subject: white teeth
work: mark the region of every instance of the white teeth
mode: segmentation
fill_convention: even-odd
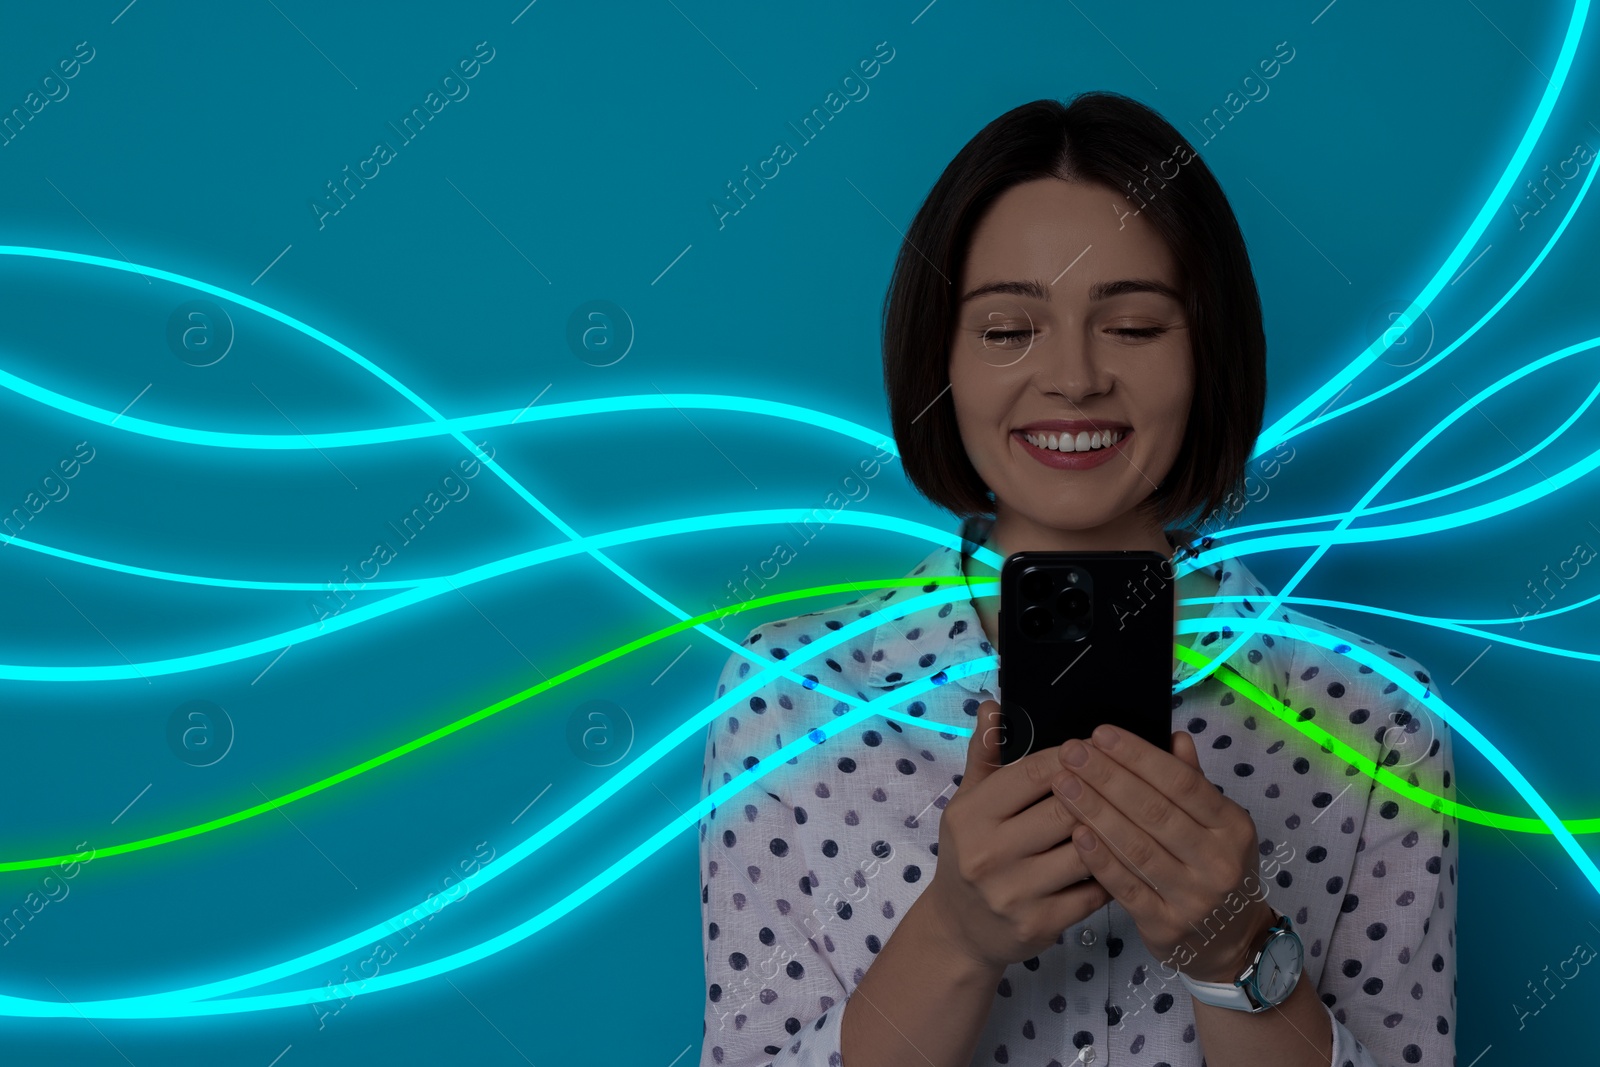
[[[1024,433],[1025,439],[1036,447],[1064,452],[1087,451],[1109,447],[1121,439],[1123,435],[1121,431],[1097,431],[1093,433],[1083,431],[1075,435],[1069,434]]]

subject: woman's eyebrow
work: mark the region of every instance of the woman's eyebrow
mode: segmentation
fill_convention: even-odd
[[[1092,301],[1099,301],[1130,293],[1147,292],[1165,296],[1178,302],[1183,303],[1182,294],[1164,282],[1155,279],[1135,278],[1096,283],[1090,287],[1089,296]],[[976,287],[961,298],[964,303],[982,296],[999,293],[1026,297],[1049,302],[1049,287],[1038,281],[1029,279],[992,282]]]
[[[999,293],[1028,297],[1043,301],[1049,301],[1048,288],[1042,283],[1035,280],[1018,280],[993,282],[981,285],[962,296],[962,304],[982,296]]]
[[[1180,303],[1184,302],[1182,294],[1167,284],[1155,279],[1124,279],[1116,281],[1098,283],[1090,287],[1090,299],[1096,301],[1130,293],[1149,292],[1168,297]]]

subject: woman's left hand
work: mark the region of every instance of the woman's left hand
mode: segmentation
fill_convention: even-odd
[[[1090,872],[1133,918],[1151,955],[1199,981],[1232,982],[1277,916],[1263,901],[1266,891],[1259,878],[1257,829],[1249,812],[1217,789],[1203,774],[1191,734],[1175,730],[1171,754],[1124,730],[1105,724],[1095,730],[1089,742],[1072,741],[1061,749],[1064,773],[1056,779],[1057,797],[1082,823],[1072,837]],[[1217,909],[1228,920],[1217,930]]]

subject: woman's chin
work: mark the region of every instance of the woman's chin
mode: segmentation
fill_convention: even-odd
[[[1064,496],[1047,511],[1040,511],[1033,509],[1011,509],[1016,517],[1025,519],[1034,526],[1065,532],[1084,532],[1096,530],[1114,522],[1122,513],[1106,508],[1098,502],[1088,500],[1078,505],[1069,496]]]

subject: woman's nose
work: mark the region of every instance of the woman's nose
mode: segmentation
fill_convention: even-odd
[[[1081,336],[1065,337],[1058,335],[1040,341],[1032,355],[1037,357],[1034,369],[1041,391],[1058,394],[1073,401],[1103,392],[1109,387],[1108,369],[1101,362],[1092,348]]]

